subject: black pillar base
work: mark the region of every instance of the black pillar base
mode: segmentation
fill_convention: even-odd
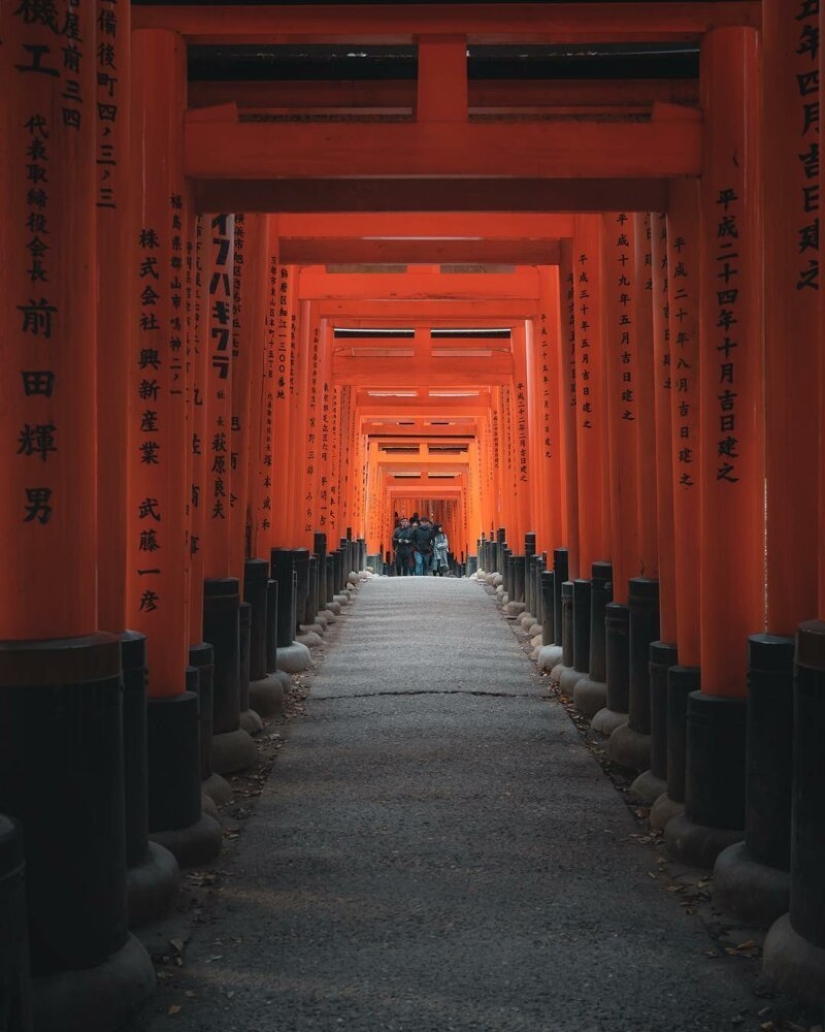
[[[712,867],[719,853],[727,847],[743,839],[745,819],[745,737],[746,705],[744,699],[712,696],[693,691],[688,698],[685,798],[685,812],[669,822],[664,832],[665,848],[673,858],[702,867]]]
[[[591,571],[590,608],[590,644],[588,675],[576,684],[573,695],[574,704],[577,710],[584,715],[592,718],[607,705],[605,622],[606,607],[612,600],[612,563],[605,561],[597,561],[592,564]]]
[[[122,947],[95,967],[78,971],[62,972],[37,978],[33,984],[33,1019],[36,1032],[108,1032],[134,1026],[147,1020],[156,985],[154,966],[146,950],[134,936],[129,935]]]
[[[264,718],[283,714],[285,707],[285,696],[284,687],[279,677],[275,674],[270,674],[266,678],[256,681],[251,681],[249,690],[250,704],[254,710]]]
[[[767,927],[789,909],[790,885],[791,811],[793,743],[793,707],[789,703],[793,696],[794,638],[761,634],[750,636],[748,644],[748,677],[745,841],[728,848],[718,857],[714,870],[714,903],[718,908]]]
[[[21,831],[16,823],[0,814],[0,1027],[11,1032],[32,1032],[31,1004],[31,987],[25,887],[25,868]]]
[[[668,668],[666,676],[667,712],[667,794],[658,798],[651,809],[650,823],[653,830],[663,830],[672,818],[684,812],[686,768],[687,704],[691,694],[701,688],[700,668],[677,665]]]
[[[115,635],[96,634],[64,640],[0,642],[0,810],[20,822],[24,840],[30,961],[35,979],[32,1000],[35,1028],[40,1032],[96,1032],[119,1027],[147,1005],[154,988],[154,971],[148,953],[127,933],[121,642]],[[125,958],[117,992],[102,991],[112,966]]]
[[[219,854],[222,842],[220,826],[212,818],[202,815],[198,719],[198,696],[192,691],[175,696],[150,700],[148,706],[148,732],[149,816],[150,838],[170,851],[181,866],[191,866],[210,861]]]
[[[763,947],[763,973],[770,978],[784,991],[807,1003],[814,1004],[825,1004],[825,948],[816,945],[793,929],[790,914],[785,914],[770,928]]]
[[[127,871],[127,903],[129,926],[135,928],[160,920],[170,911],[176,899],[180,883],[180,869],[175,856],[164,847],[155,842],[148,842],[144,860],[140,863],[129,867]]]
[[[667,706],[666,702],[667,670],[677,663],[677,647],[661,642],[652,642],[650,646],[650,696],[651,718],[650,752],[650,768],[642,771],[629,788],[629,796],[644,805],[652,805],[667,792]]]
[[[734,914],[750,924],[766,928],[788,911],[790,896],[790,872],[760,862],[751,855],[745,842],[740,841],[724,849],[718,856],[714,865],[713,886],[713,899],[715,908],[726,913]]]
[[[607,692],[606,705],[594,717],[591,723],[592,730],[605,735],[611,735],[616,728],[628,720],[629,687],[629,608],[621,603],[612,602],[605,606],[605,648],[606,660],[605,667]]]
[[[551,680],[560,684],[562,678],[565,673],[574,669],[574,665],[573,581],[566,581],[561,584],[561,638],[562,656],[560,661],[551,671]]]

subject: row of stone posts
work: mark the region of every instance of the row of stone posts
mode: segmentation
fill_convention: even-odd
[[[705,171],[697,183],[673,182],[667,214],[581,216],[570,249],[561,248],[561,346],[549,369],[563,418],[561,431],[567,474],[546,484],[546,494],[558,493],[567,527],[537,537],[554,567],[541,573],[544,614],[536,659],[608,740],[609,759],[639,774],[631,787],[672,857],[714,870],[715,905],[768,929],[763,968],[781,987],[815,1002],[825,999],[825,760],[821,745],[825,698],[825,549],[822,545],[822,509],[810,501],[822,487],[823,353],[818,281],[819,162],[817,150],[819,49],[805,43],[819,34],[819,4],[763,3],[763,32],[724,28],[707,33],[700,52]],[[513,556],[500,529],[479,541],[480,567],[513,616],[534,606],[521,593],[530,540]]]

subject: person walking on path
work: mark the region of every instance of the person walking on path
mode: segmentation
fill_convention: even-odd
[[[442,576],[449,570],[449,563],[448,556],[449,544],[447,536],[440,524],[436,524],[434,528],[433,551],[433,571],[437,576]]]
[[[429,573],[429,568],[432,551],[432,529],[426,517],[422,517],[421,522],[417,524],[413,520],[413,528],[411,536],[416,576],[422,576]]]
[[[392,541],[395,552],[395,568],[396,576],[407,576],[412,574],[411,566],[412,548],[410,523],[406,518],[402,518],[399,525],[394,532]]]

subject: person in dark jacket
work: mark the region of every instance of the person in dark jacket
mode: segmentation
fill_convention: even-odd
[[[402,518],[399,525],[394,532],[392,541],[395,552],[395,570],[397,576],[407,576],[412,574],[411,564],[412,554],[411,527],[408,519]]]
[[[420,524],[413,520],[411,537],[416,576],[421,576],[429,574],[430,563],[432,552],[432,545],[433,535],[431,526],[426,518],[422,518]]]

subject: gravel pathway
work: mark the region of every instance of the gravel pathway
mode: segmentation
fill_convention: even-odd
[[[180,1011],[156,1018],[152,1032],[306,1032],[310,1030],[441,1032],[714,1032],[758,1029],[757,1001],[733,961],[711,956],[713,944],[699,920],[686,915],[655,875],[653,853],[631,838],[638,826],[523,652],[489,594],[473,581],[433,578],[375,578],[362,587],[314,679],[305,714],[291,723],[272,776],[237,846],[213,914],[215,923],[193,936],[179,986]]]

